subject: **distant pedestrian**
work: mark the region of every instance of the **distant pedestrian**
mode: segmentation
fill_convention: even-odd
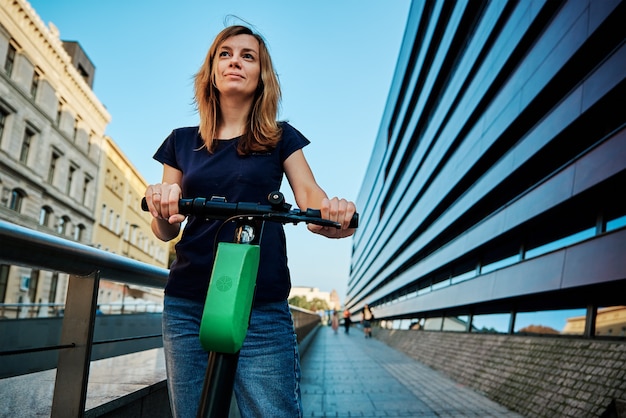
[[[337,310],[333,310],[333,312],[331,322],[331,326],[335,334],[337,334],[339,325],[339,321],[338,314]]]
[[[364,304],[363,315],[363,329],[365,336],[365,338],[370,338],[372,337],[371,326],[371,322],[374,318],[374,316],[368,304]]]
[[[344,325],[344,330],[345,334],[349,334],[349,332],[351,325],[351,315],[349,310],[347,309],[345,309],[343,313]]]

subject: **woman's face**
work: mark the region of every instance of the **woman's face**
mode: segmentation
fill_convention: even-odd
[[[250,35],[242,34],[233,36],[225,40],[220,46],[217,51],[215,78],[216,86],[221,96],[242,96],[245,98],[250,98],[254,97],[260,78],[261,66],[260,68],[259,43],[255,37]]]

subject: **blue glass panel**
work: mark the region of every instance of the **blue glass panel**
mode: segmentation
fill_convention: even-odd
[[[611,220],[607,222],[606,230],[609,231],[615,230],[626,226],[626,216],[624,216]]]
[[[519,312],[516,316],[514,333],[527,333],[548,334],[561,335],[559,334],[580,335],[584,333],[586,309],[582,308],[580,309],[561,310],[526,312]]]
[[[595,236],[595,227],[588,229],[558,240],[549,243],[529,250],[526,252],[525,257],[527,259],[548,253],[549,252],[565,247]]]
[[[492,333],[507,333],[508,331],[511,315],[507,313],[505,314],[494,314],[474,315],[472,323],[472,328],[471,332]]]

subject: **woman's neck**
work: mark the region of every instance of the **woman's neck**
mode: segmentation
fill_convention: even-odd
[[[220,105],[221,116],[217,130],[217,138],[222,139],[228,139],[241,136],[245,132],[248,119],[248,115],[252,102],[242,103],[241,101],[225,100],[225,98],[221,98]]]
[[[231,139],[239,137],[244,133],[244,127],[234,126],[231,127],[227,126],[219,127],[216,133],[216,139]]]

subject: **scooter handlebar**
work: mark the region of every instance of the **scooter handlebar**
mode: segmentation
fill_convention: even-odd
[[[285,203],[281,192],[272,192],[267,199],[273,204],[267,205],[245,202],[233,203],[227,202],[223,199],[189,198],[179,199],[179,212],[184,215],[193,215],[215,220],[224,220],[234,217],[256,217],[267,221],[278,222],[284,224],[291,223],[295,224],[302,222],[338,228],[342,227],[339,223],[328,220],[321,217],[321,211],[317,209],[297,210],[290,210],[291,205]],[[348,227],[358,229],[359,214],[355,212]],[[145,197],[141,201],[142,210],[149,211]]]

